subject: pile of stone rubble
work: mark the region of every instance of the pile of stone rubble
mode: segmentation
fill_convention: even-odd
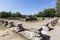
[[[53,27],[55,26],[58,21],[58,18],[54,18],[50,20],[45,24],[44,24],[38,29],[34,28],[28,29],[24,29],[22,26],[22,24],[18,24],[16,27],[14,24],[14,22],[10,22],[2,19],[1,21],[0,19],[0,24],[1,24],[8,27],[10,29],[16,32],[29,39],[30,40],[46,40],[50,39],[50,35],[48,35],[48,31],[49,32],[54,29]]]

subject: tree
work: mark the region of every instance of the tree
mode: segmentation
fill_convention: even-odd
[[[12,12],[8,12],[8,17],[12,17]]]
[[[54,17],[55,15],[55,11],[56,13],[55,9],[51,8],[52,9],[47,9],[45,14],[46,14],[47,17]]]
[[[16,13],[16,17],[21,17],[22,16],[21,13],[17,12]]]
[[[12,17],[16,17],[16,14],[14,13],[12,13]]]
[[[37,17],[43,17],[43,13],[40,11],[37,15]]]
[[[55,12],[56,12],[54,8],[49,8],[42,11],[43,12],[40,11],[37,15],[37,17],[54,17],[55,16]]]
[[[4,11],[0,12],[0,17],[4,18],[7,17],[8,17],[8,13]]]

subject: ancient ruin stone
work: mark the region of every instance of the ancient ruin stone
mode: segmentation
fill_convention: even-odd
[[[27,31],[23,31],[19,33],[21,34],[25,37],[31,40],[34,36],[34,33],[26,30]]]
[[[50,40],[50,36],[48,35],[42,34],[42,40]]]
[[[48,31],[50,29],[46,26],[42,26],[42,30],[44,30]]]
[[[15,27],[13,27],[9,28],[13,31],[15,31]]]
[[[18,24],[17,31],[18,29],[18,32],[24,31],[25,30],[22,25],[23,24]]]
[[[36,39],[41,39],[39,38],[38,37],[38,36],[41,36],[36,33],[30,31],[24,30],[26,31],[18,32],[21,34],[25,37],[31,40],[34,40],[35,38],[33,37],[37,37]]]
[[[13,25],[14,22],[11,22],[6,26],[10,28],[12,27],[15,27],[14,23]]]
[[[31,40],[42,40],[42,37],[35,37]]]
[[[46,30],[42,30],[41,33],[47,35],[48,33],[48,31]]]
[[[10,28],[10,29],[15,31],[16,32],[20,32],[25,30],[22,25],[23,24],[19,24],[17,25],[19,26],[15,27]]]
[[[49,28],[53,28],[53,27],[50,22],[48,26]]]
[[[32,29],[27,29],[32,32],[39,33],[39,29],[38,29],[30,28]]]
[[[56,20],[56,19],[52,21],[51,24],[53,26],[55,26],[58,20]]]
[[[6,26],[8,25],[8,21],[5,21],[3,25]]]
[[[53,24],[53,20],[51,23],[52,26],[55,26]]]
[[[51,23],[49,23],[44,26],[47,26],[48,30],[49,31],[53,30],[53,27]]]

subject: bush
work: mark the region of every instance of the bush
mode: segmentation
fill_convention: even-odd
[[[30,15],[29,18],[25,18],[26,21],[33,21],[37,20],[37,18],[33,16]]]

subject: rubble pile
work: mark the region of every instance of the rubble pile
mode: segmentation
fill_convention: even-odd
[[[48,32],[54,29],[53,27],[55,26],[58,21],[58,18],[54,18],[50,20],[45,24],[42,25],[42,27],[41,25],[39,29],[34,28],[28,29],[23,28],[22,24],[18,24],[16,27],[14,24],[14,22],[9,22],[4,20],[0,20],[0,24],[1,24],[8,27],[9,29],[13,30],[18,33],[22,35],[30,40],[45,40],[50,39],[50,35],[48,35]]]

